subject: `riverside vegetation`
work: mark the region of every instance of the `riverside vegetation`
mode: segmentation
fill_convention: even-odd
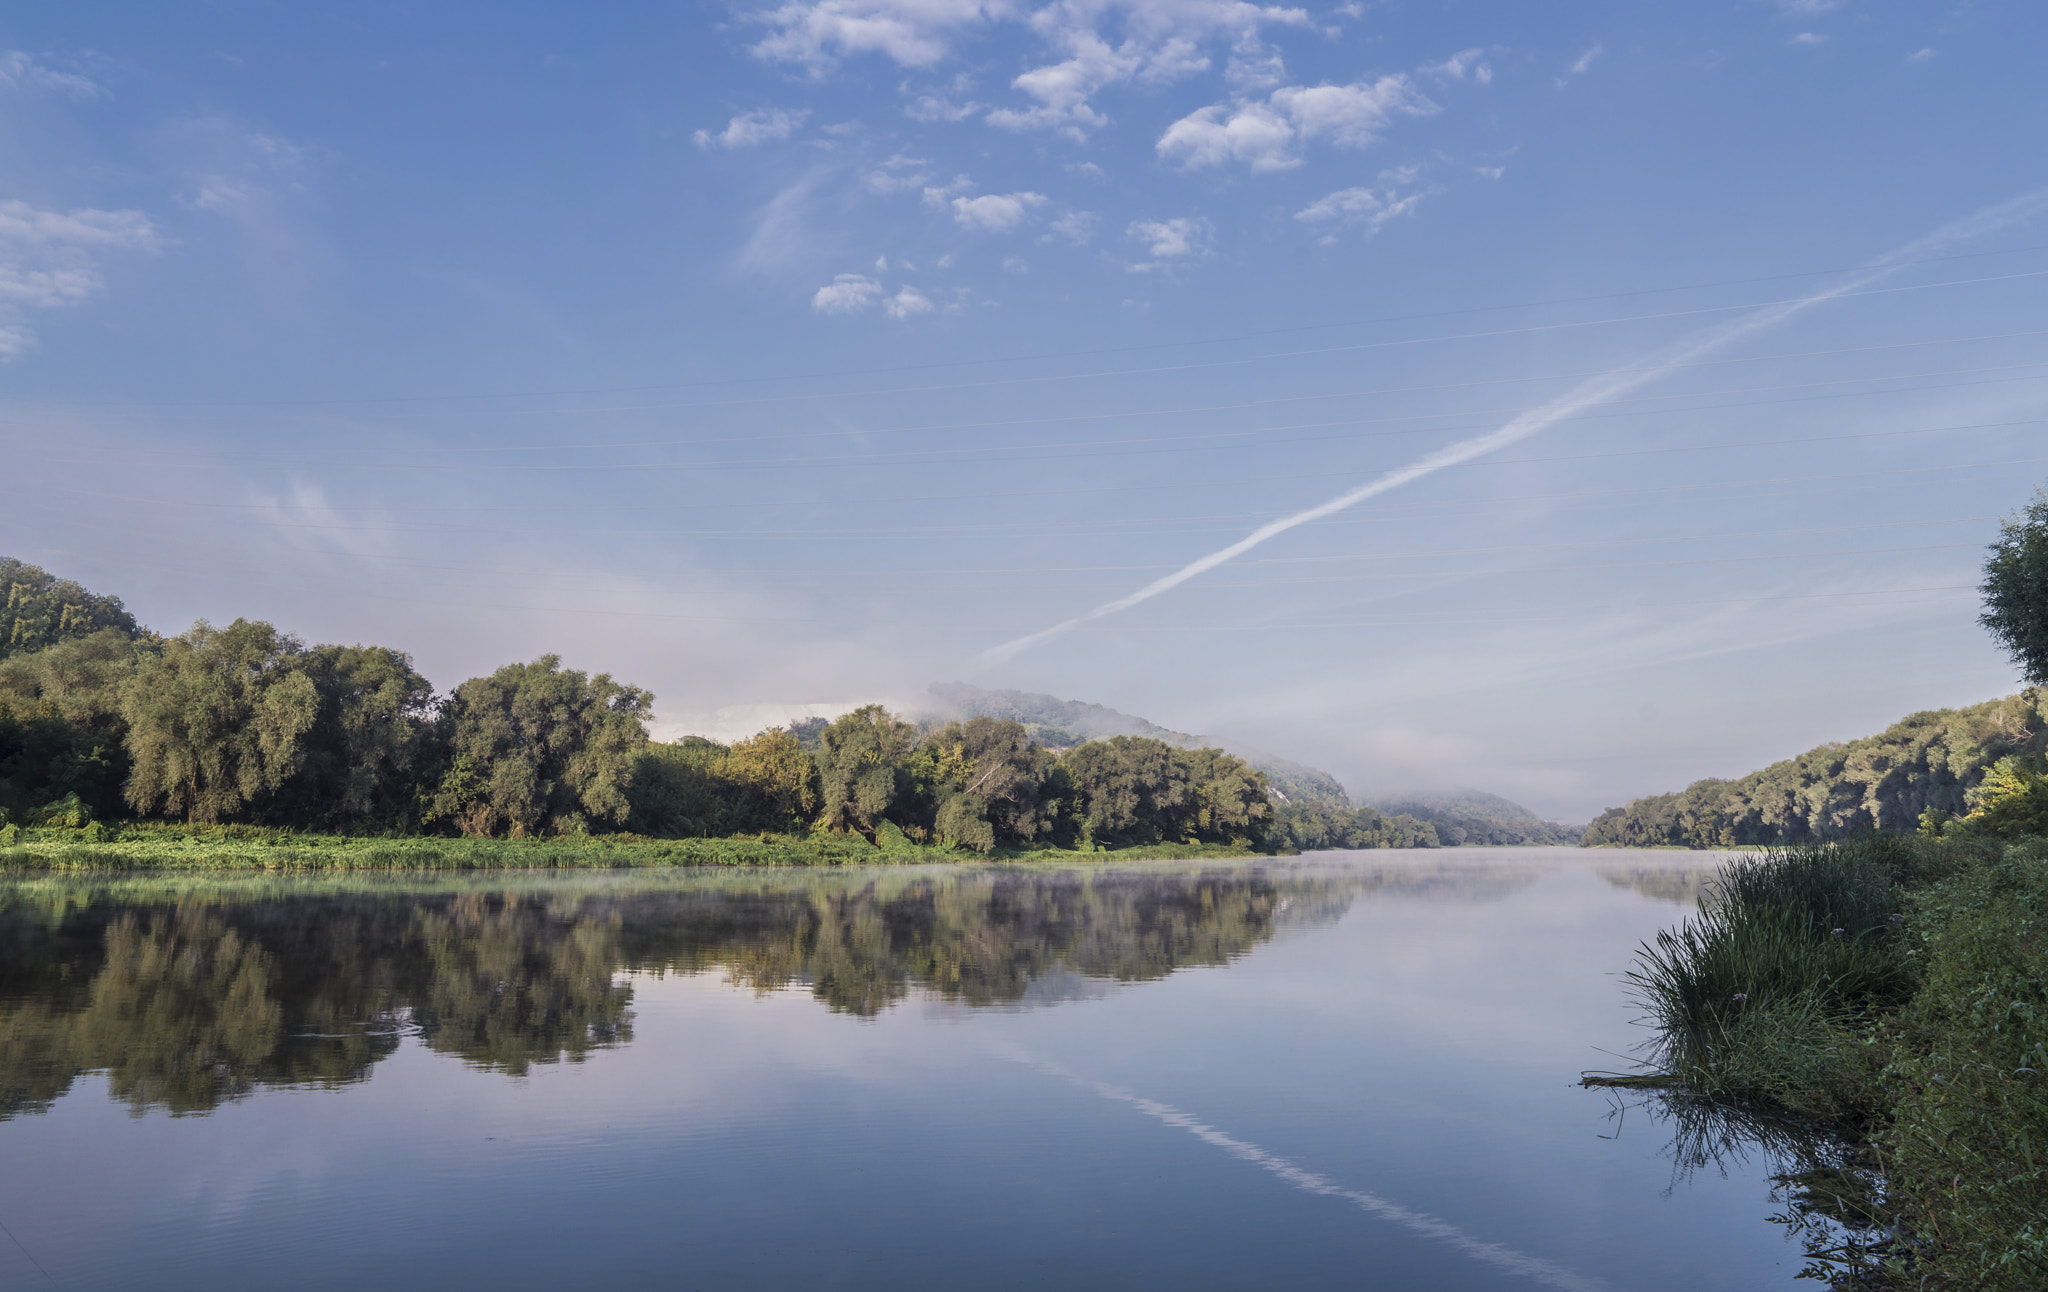
[[[308,645],[266,623],[241,619],[165,637],[140,627],[120,602],[13,559],[0,563],[0,867],[108,868],[165,866],[360,869],[838,863],[972,855],[1052,858],[1111,850],[1162,857],[1233,855],[1324,847],[1437,847],[1433,824],[1351,805],[1335,782],[1311,769],[1283,765],[1292,798],[1246,761],[1215,747],[1129,734],[1080,739],[989,714],[913,725],[875,705],[724,744],[697,737],[659,744],[646,731],[654,696],[626,682],[565,668],[555,655],[505,667],[438,695],[403,652],[379,646]]]
[[[1589,1076],[1587,1084],[1652,1088],[1659,1111],[1677,1122],[1680,1167],[1703,1165],[1720,1152],[1760,1146],[1776,1157],[1789,1206],[1781,1219],[1806,1232],[1810,1275],[1840,1288],[2038,1289],[2048,1285],[2048,772],[2038,751],[2048,672],[2048,492],[2007,524],[1986,568],[1984,622],[2034,686],[2017,698],[1950,715],[1918,715],[1845,757],[1871,771],[1854,802],[1785,790],[1804,759],[1758,774],[1738,796],[1720,782],[1694,804],[1770,801],[1807,811],[1674,819],[1718,842],[1749,828],[1803,840],[1733,862],[1705,892],[1696,918],[1644,945],[1627,983],[1654,1030],[1645,1073]],[[1827,826],[1862,825],[1870,832],[1824,842]]]

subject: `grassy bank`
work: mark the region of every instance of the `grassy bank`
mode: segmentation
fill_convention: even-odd
[[[1628,982],[1655,1029],[1651,1073],[1609,1083],[1669,1081],[1663,1100],[1682,1128],[1769,1122],[1793,1221],[1807,1226],[1815,1273],[1842,1287],[2037,1289],[2048,1285],[2048,839],[2000,843],[1873,836],[1845,843],[1772,852],[1734,862],[1706,896],[1697,918],[1643,946]]]
[[[134,824],[73,829],[9,830],[0,847],[0,872],[150,870],[312,872],[513,870],[518,869],[616,869],[693,866],[835,866],[869,864],[998,861],[1056,862],[1158,859],[1198,859],[1257,855],[1252,849],[1214,844],[1162,844],[1085,852],[1052,848],[997,848],[989,853],[915,845],[899,836],[877,846],[856,835],[814,834],[705,839],[654,839],[625,834],[525,840],[454,838],[374,838],[316,834],[243,826],[197,827]]]

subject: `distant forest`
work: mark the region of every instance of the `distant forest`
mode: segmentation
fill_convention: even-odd
[[[654,696],[633,684],[565,668],[555,655],[509,665],[438,695],[403,652],[383,646],[307,644],[265,622],[241,620],[165,636],[140,627],[119,601],[14,559],[0,561],[0,843],[31,827],[100,832],[117,818],[389,836],[427,834],[512,838],[618,833],[674,838],[827,831],[891,847],[918,843],[987,852],[997,847],[1117,847],[1165,842],[1226,844],[1262,848],[1437,846],[1440,837],[1427,821],[1352,806],[1333,778],[1297,764],[1275,764],[1283,788],[1243,758],[1191,739],[1104,731],[1070,711],[1113,712],[1034,696],[1062,709],[1062,726],[981,712],[914,724],[871,704],[839,718],[770,729],[728,745],[695,736],[660,744],[646,734]]]
[[[1585,830],[1587,845],[1708,847],[1795,844],[1834,839],[1870,830],[1908,831],[1924,827],[1932,831],[1972,810],[1972,797],[2007,759],[2039,756],[2048,746],[2048,691],[2032,688],[2017,695],[1961,709],[1930,710],[1911,715],[1876,736],[1821,746],[1738,779],[1703,779],[1678,792],[1642,798],[1601,814]]]

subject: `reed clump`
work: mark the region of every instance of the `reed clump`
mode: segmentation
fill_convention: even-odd
[[[1808,1251],[1817,1258],[1809,1272],[1845,1288],[2039,1289],[2048,1286],[2048,840],[1870,838],[1780,850],[1737,861],[1706,891],[1697,917],[1643,945],[1627,982],[1653,1030],[1650,1078],[1672,1082],[1662,1100],[1685,1125],[1796,1118],[1816,1133],[1768,1146],[1784,1160],[1778,1176],[1803,1227],[1819,1216],[1862,1236]]]

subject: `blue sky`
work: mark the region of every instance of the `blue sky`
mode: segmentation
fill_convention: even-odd
[[[0,17],[0,362],[8,484],[0,548],[121,596],[155,628],[263,616],[308,638],[398,645],[440,686],[546,650],[653,688],[666,732],[738,733],[802,706],[914,700],[937,679],[1049,691],[1248,741],[1333,769],[1358,793],[1458,783],[1498,791],[1562,819],[2013,689],[2015,674],[1974,622],[1982,545],[2048,475],[2048,221],[2038,6],[1789,0],[1682,6],[792,0],[779,5],[42,6]],[[1087,614],[1261,528],[1519,419],[1535,429],[1272,538],[1148,600],[1008,654],[990,650]]]

